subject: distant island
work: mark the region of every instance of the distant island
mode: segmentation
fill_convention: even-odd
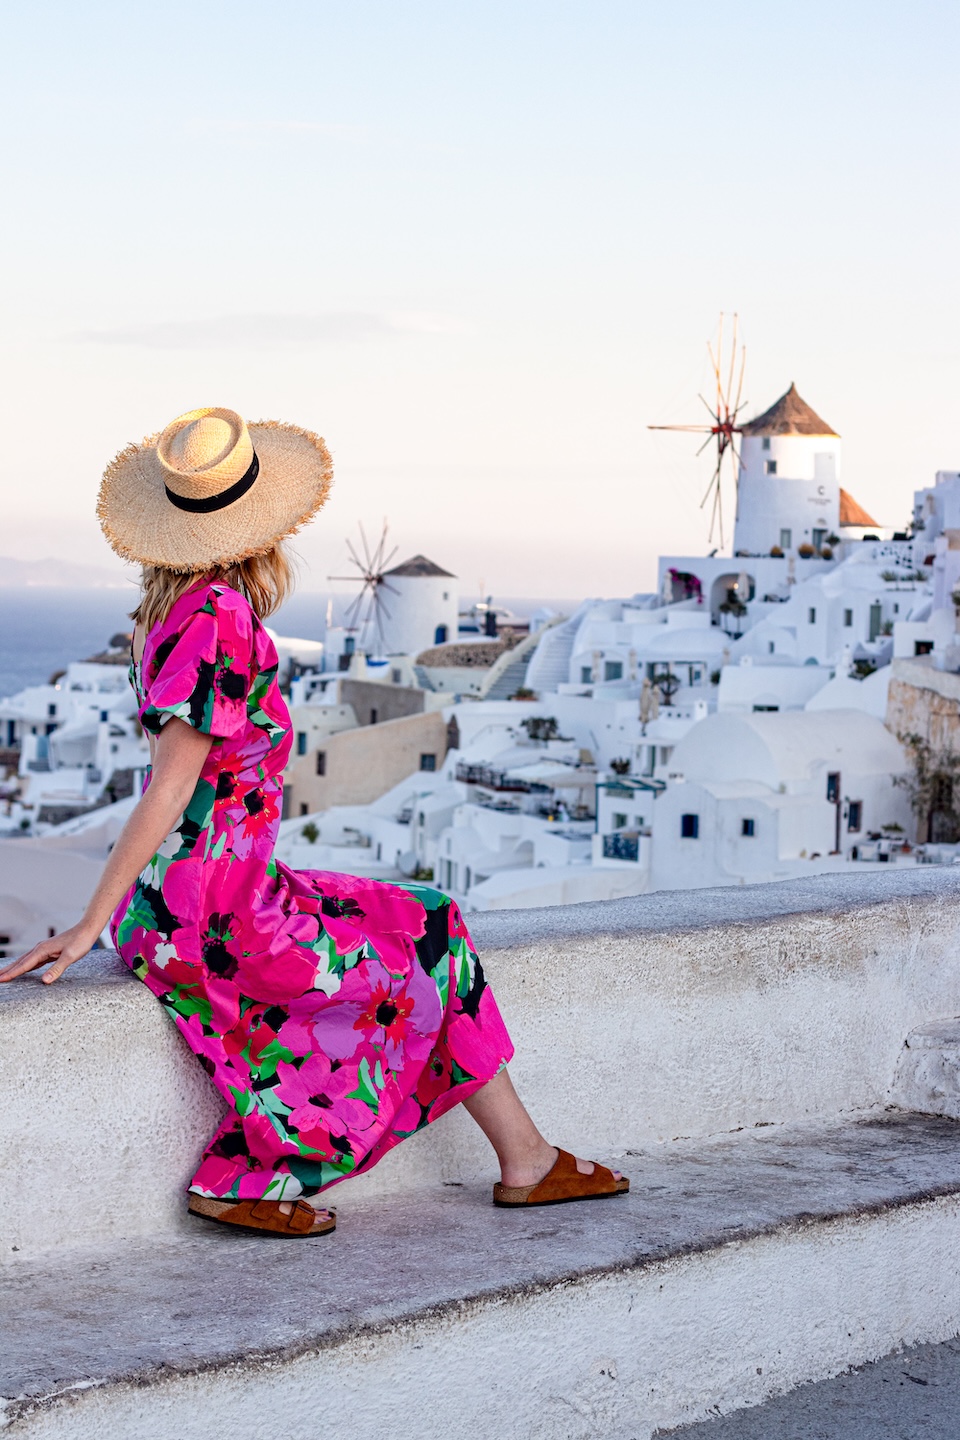
[[[129,572],[119,568],[93,566],[51,557],[37,560],[24,560],[0,555],[0,588],[48,587],[69,588],[127,588],[129,584]]]

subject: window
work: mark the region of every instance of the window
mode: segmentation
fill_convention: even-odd
[[[296,739],[296,752],[298,756],[304,756],[307,752],[307,743],[308,737],[306,732],[297,732]]]
[[[809,607],[808,612],[808,624],[816,624],[817,612],[815,607]]]
[[[765,436],[762,440],[762,450],[767,451],[771,450],[771,441],[769,436]]]
[[[853,625],[853,609],[844,609],[843,616],[843,623],[844,627],[849,628]]]
[[[820,528],[814,528],[812,531],[812,543],[816,551],[821,550],[826,540],[827,530]]]
[[[604,674],[605,681],[616,681],[622,679],[623,669],[622,662],[616,661],[605,661]]]
[[[862,801],[850,801],[848,809],[848,831],[853,833],[861,831],[862,819]]]
[[[765,473],[768,475],[777,475],[777,464],[776,460],[767,460],[765,463]]]
[[[420,756],[420,771],[432,772],[436,770],[436,753],[422,753]]]
[[[469,891],[471,884],[472,876],[471,867],[465,867],[464,882],[464,889]]]
[[[826,799],[829,803],[838,804],[840,796],[840,781],[841,777],[839,772],[832,772],[827,775]]]
[[[914,642],[914,655],[919,656],[928,655],[932,653],[934,646],[932,641],[928,640],[918,640]]]
[[[300,802],[299,810],[300,816],[305,816],[309,814],[309,807],[307,802]]]
[[[755,836],[755,818],[742,818],[741,831],[742,836],[751,838]]]
[[[343,653],[348,656],[352,656],[355,651],[355,637],[351,636],[345,637],[344,645],[344,649]]]
[[[581,666],[581,683],[587,684],[592,683],[592,667],[588,666]]]
[[[57,706],[55,702],[48,704],[48,716],[52,717],[56,716],[57,712]]]
[[[880,633],[882,626],[882,606],[878,603],[874,603],[870,605],[869,618],[869,639],[871,642],[877,639]]]
[[[400,684],[402,681],[402,671],[394,667],[391,671],[391,681],[395,684]]]
[[[754,704],[752,708],[754,713],[763,713],[778,712],[780,708],[778,704]]]
[[[784,550],[790,549],[792,545],[792,529],[785,528],[780,530],[780,548]]]
[[[775,653],[775,641],[768,641],[768,653],[773,654]]]
[[[318,776],[324,776],[326,773],[326,755],[324,751],[318,751],[316,757],[316,772]]]
[[[438,645],[446,643],[448,636],[448,628],[444,623],[436,627],[435,632],[434,643]]]
[[[661,746],[659,749],[659,762],[664,765],[668,763],[672,755],[673,746]]]
[[[418,812],[417,819],[417,825],[422,828],[425,824],[425,813],[421,811],[422,812]]]
[[[699,838],[699,816],[696,814],[683,814],[681,817],[681,837],[695,839]]]
[[[369,721],[370,725],[375,725],[378,721],[378,708],[371,708]]]
[[[642,829],[644,825],[644,815],[634,815],[634,826],[638,829]]]
[[[614,812],[612,816],[612,821],[614,829],[621,829],[626,827],[628,819],[627,814],[620,812]]]

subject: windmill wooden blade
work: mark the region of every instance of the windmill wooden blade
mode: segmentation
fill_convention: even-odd
[[[648,425],[647,429],[668,430],[707,436],[696,452],[699,457],[716,438],[716,461],[712,476],[700,503],[701,510],[711,501],[710,538],[718,529],[722,547],[724,526],[723,488],[727,481],[727,464],[733,467],[733,480],[736,492],[739,482],[740,455],[734,442],[734,435],[742,429],[736,422],[743,407],[742,395],[745,371],[745,347],[739,343],[739,315],[733,312],[725,346],[725,325],[728,317],[720,312],[715,343],[708,340],[707,348],[716,394],[716,402],[712,406],[703,393],[697,396],[711,418],[711,425]]]
[[[730,354],[729,372],[726,390],[726,397],[727,403],[732,394],[734,371],[737,349],[738,316],[735,312],[733,319],[733,337]]]
[[[666,431],[674,431],[704,434],[702,433],[713,434],[712,427],[700,425],[647,425],[647,429],[651,430]]]
[[[365,532],[361,521],[358,524],[362,541],[365,559],[365,570],[368,575],[372,569],[371,560],[371,556]]]

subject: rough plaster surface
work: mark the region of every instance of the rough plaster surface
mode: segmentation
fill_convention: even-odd
[[[1,1425],[32,1440],[98,1440],[105,1432],[147,1440],[206,1440],[213,1433],[258,1440],[266,1433],[315,1440],[319,1417],[334,1416],[338,1440],[364,1440],[379,1432],[435,1440],[468,1430],[480,1440],[533,1436],[551,1440],[648,1440],[653,1432],[747,1404],[884,1354],[900,1343],[946,1339],[960,1330],[960,1146],[950,1121],[895,1115],[885,1120],[814,1130],[752,1132],[704,1146],[681,1145],[636,1158],[631,1196],[585,1206],[515,1213],[494,1211],[485,1193],[454,1189],[357,1209],[334,1238],[288,1246],[210,1229],[178,1242],[74,1254],[71,1266],[34,1264],[6,1272],[3,1314],[18,1316],[0,1351]]]
[[[910,1347],[831,1379],[806,1385],[757,1407],[694,1425],[658,1432],[658,1440],[744,1440],[920,1440],[957,1440],[960,1423],[960,1342],[953,1340],[942,1343]]]
[[[960,1019],[950,1019],[925,1026],[911,1032],[900,1055],[892,1095],[896,1102],[906,1109],[960,1119]]]
[[[876,1109],[886,1104],[906,1034],[960,1011],[960,875],[916,870],[710,891],[661,894],[612,902],[474,917],[473,930],[517,1046],[513,1076],[545,1133],[581,1153],[617,1156],[652,1143]],[[50,991],[31,978],[0,989],[0,1096],[29,1097],[29,1103],[0,1106],[0,1261],[20,1261],[52,1245],[183,1231],[182,1185],[221,1111],[217,1097],[156,1002],[115,959],[101,952],[76,966]],[[399,1148],[369,1174],[330,1193],[344,1207],[437,1181],[475,1183],[491,1174],[490,1151],[465,1114],[459,1110]],[[55,1193],[71,1211],[70,1230],[52,1227],[36,1198]]]

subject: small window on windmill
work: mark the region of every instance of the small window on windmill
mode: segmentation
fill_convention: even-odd
[[[767,460],[765,463],[765,473],[768,475],[777,475],[777,460]]]
[[[844,627],[850,628],[853,624],[853,610],[847,607],[844,611],[844,619],[843,621]]]
[[[762,440],[762,449],[765,451],[769,451],[771,448],[771,441],[769,436],[765,436]]]

